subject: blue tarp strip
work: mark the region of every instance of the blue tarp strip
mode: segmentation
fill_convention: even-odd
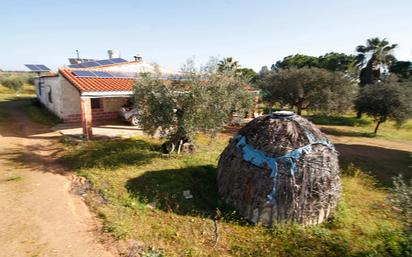
[[[270,203],[274,204],[275,197],[276,191],[276,179],[278,171],[278,161],[285,161],[289,164],[290,168],[291,175],[294,175],[297,169],[296,161],[304,154],[310,153],[313,150],[312,145],[317,144],[321,144],[330,147],[332,147],[331,143],[326,140],[317,140],[315,136],[309,130],[302,126],[303,129],[309,141],[309,144],[289,152],[282,156],[278,157],[273,157],[267,156],[262,150],[258,150],[251,146],[246,142],[246,137],[239,134],[234,138],[238,140],[236,146],[242,149],[243,157],[244,160],[249,162],[256,166],[261,167],[269,167],[271,170],[271,177],[273,180],[273,187],[271,192],[268,196]]]

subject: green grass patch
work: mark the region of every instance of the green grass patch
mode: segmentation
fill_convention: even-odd
[[[260,226],[253,226],[239,216],[236,211],[225,205],[218,197],[216,179],[216,165],[219,155],[228,142],[228,137],[221,136],[216,139],[201,136],[196,139],[199,149],[195,154],[165,155],[159,153],[160,140],[141,137],[127,140],[97,141],[75,145],[70,145],[64,161],[90,180],[94,189],[101,197],[97,199],[90,199],[91,206],[104,221],[104,229],[118,238],[136,239],[144,242],[148,250],[155,249],[167,256],[362,256],[406,256],[412,252],[408,246],[410,242],[397,212],[392,209],[387,200],[388,192],[375,186],[375,180],[358,170],[348,172],[343,178],[343,193],[337,210],[333,218],[320,226],[315,227],[289,226],[278,226],[270,229]],[[216,243],[214,220],[217,216],[220,237]],[[193,199],[184,199],[183,190],[190,190]]]
[[[357,118],[353,116],[347,116],[349,115],[341,116],[336,116],[316,115],[312,115],[308,116],[305,116],[314,123],[318,125],[324,125],[345,126],[365,126],[370,125],[374,122],[369,118],[365,116],[361,118]]]
[[[52,113],[44,107],[32,101],[24,105],[22,105],[22,109],[29,118],[32,121],[41,124],[51,126],[52,126],[62,122],[61,121],[56,115]]]
[[[23,177],[19,175],[14,175],[4,180],[7,182],[16,181],[16,182],[19,181],[23,180]]]
[[[17,95],[29,96],[27,95],[34,96],[35,94],[35,89],[33,85],[28,84],[24,84],[21,89],[17,92],[0,84],[0,94]]]

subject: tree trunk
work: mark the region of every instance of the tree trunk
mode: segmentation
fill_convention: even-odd
[[[297,107],[297,114],[300,115],[301,115],[302,111],[302,107],[303,106],[299,105]]]
[[[378,129],[380,125],[380,124],[383,122],[379,120],[376,125],[375,129],[374,130],[374,134],[377,134]]]
[[[358,110],[356,116],[357,120],[358,119],[362,118],[362,114],[363,114],[361,110]]]

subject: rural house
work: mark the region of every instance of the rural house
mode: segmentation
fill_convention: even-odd
[[[179,72],[163,68],[149,62],[143,60],[138,55],[133,61],[129,61],[119,58],[111,58],[104,60],[90,60],[73,64],[60,68],[57,73],[51,73],[37,78],[35,82],[36,88],[36,95],[39,102],[65,122],[82,122],[83,131],[86,138],[90,138],[92,133],[92,122],[98,120],[117,119],[120,108],[127,103],[133,93],[134,82],[139,73],[148,72],[160,72],[161,75],[167,77],[178,76]]]

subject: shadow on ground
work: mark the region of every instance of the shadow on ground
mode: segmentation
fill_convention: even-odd
[[[321,127],[321,131],[329,135],[339,136],[358,137],[365,137],[372,138],[376,136],[377,135],[371,132],[363,132],[353,131],[349,131],[333,128],[325,127]]]
[[[152,204],[157,208],[167,212],[173,212],[182,215],[186,215],[206,217],[215,217],[217,208],[221,211],[223,216],[227,218],[231,215],[233,210],[227,207],[220,199],[218,195],[218,191],[216,181],[217,172],[215,167],[210,165],[190,167],[179,169],[169,169],[165,170],[149,171],[140,176],[127,181],[126,186],[131,196],[137,198],[142,201]],[[193,197],[192,199],[186,199],[183,195],[184,190],[189,190]]]
[[[86,143],[79,149],[73,151],[60,159],[64,163],[75,169],[82,168],[92,168],[96,167],[103,168],[115,168],[127,165],[142,165],[147,163],[152,159],[160,156],[160,145],[142,140],[124,139],[114,139],[116,140],[94,141]]]
[[[387,186],[392,186],[392,177],[402,174],[405,179],[412,179],[412,161],[411,152],[366,145],[357,145],[335,144],[336,149],[339,151],[340,155],[339,160],[342,168],[346,168],[351,163],[361,168],[366,171],[370,172],[370,174],[377,178],[378,182],[382,185]]]

